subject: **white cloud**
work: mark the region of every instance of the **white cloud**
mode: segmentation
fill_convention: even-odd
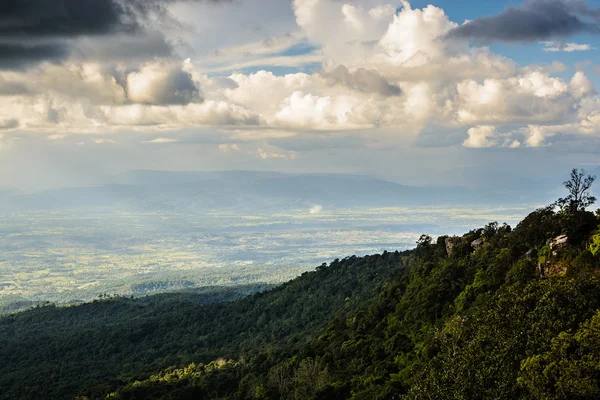
[[[214,101],[210,100],[201,104],[193,103],[183,106],[152,106],[135,104],[117,107],[103,107],[102,111],[107,123],[114,127],[144,127],[148,129],[152,127],[162,127],[166,129],[176,129],[187,126],[238,126],[257,125],[261,122],[258,115],[247,109],[221,101]]]
[[[323,208],[321,205],[315,205],[311,207],[309,211],[310,214],[318,214],[322,212]]]
[[[592,83],[583,72],[577,71],[574,75],[569,84],[571,92],[575,97],[582,98],[590,95],[597,94]]]
[[[463,142],[463,146],[471,148],[482,148],[495,147],[498,143],[498,134],[494,126],[476,126],[468,130],[468,138]]]
[[[111,139],[102,138],[100,139],[93,139],[93,142],[96,144],[112,144],[116,143],[115,141]]]
[[[127,82],[128,96],[131,101],[138,103],[158,105],[169,105],[173,104],[182,105],[188,104],[194,102],[203,102],[202,94],[197,83],[193,81],[191,74],[183,70],[181,66],[164,64],[165,63],[151,63],[143,66],[139,71],[131,73],[127,76]]]
[[[541,147],[545,145],[550,145],[545,141],[549,138],[555,135],[555,132],[552,132],[549,127],[538,126],[534,125],[530,125],[526,130],[526,140],[525,142],[528,147]]]
[[[160,137],[149,141],[145,141],[142,143],[157,144],[165,144],[178,142],[178,140],[173,138],[168,138]]]
[[[521,147],[521,142],[518,140],[512,140],[514,141],[510,141],[508,145],[509,148],[517,148]]]
[[[223,153],[240,152],[241,150],[237,144],[219,144],[218,147],[219,151]]]
[[[566,127],[532,125],[513,131],[502,134],[497,131],[496,127],[488,125],[472,127],[468,131],[468,139],[464,141],[463,146],[471,148],[487,148],[494,147],[517,148],[524,146],[529,147],[543,147],[553,145],[547,140],[556,135],[557,131]]]
[[[447,109],[460,124],[510,123],[551,123],[571,116],[582,98],[593,93],[592,85],[582,72],[577,72],[569,83],[558,78],[554,78],[538,71],[527,71],[522,74],[505,79],[487,79],[480,83],[475,80],[465,80],[457,84],[457,94],[453,100],[448,100]]]
[[[79,99],[92,104],[118,104],[126,101],[125,88],[119,84],[116,78],[120,72],[116,70],[108,70],[96,63],[76,63],[65,65],[59,65],[44,63],[35,68],[20,72],[10,71],[0,71],[0,95],[23,96],[40,96],[57,95],[74,99]]]
[[[403,10],[394,17],[388,28],[386,33],[380,40],[379,45],[384,49],[387,60],[394,65],[408,64],[409,66],[416,67],[436,61],[444,58],[455,49],[454,47],[462,44],[446,43],[439,38],[456,27],[456,23],[450,21],[442,9],[430,5],[421,10],[417,9],[412,9],[407,1],[402,1]]]
[[[230,101],[256,110],[261,113],[266,115],[273,114],[279,109],[280,105],[288,96],[295,91],[302,90],[312,85],[311,79],[310,75],[303,73],[288,74],[283,76],[275,76],[272,72],[264,71],[259,71],[255,73],[247,75],[236,73],[229,77],[239,86],[234,89],[225,89],[225,97]]]
[[[264,160],[271,159],[294,160],[297,156],[296,152],[292,151],[283,152],[279,149],[273,146],[271,146],[265,143],[263,146],[257,149],[257,153],[260,158]]]
[[[356,6],[352,4],[325,0],[294,0],[293,5],[297,23],[310,41],[322,47],[324,55],[335,64],[354,66],[357,60],[364,59],[372,52],[370,42],[379,40],[385,32],[395,11],[395,6],[383,4],[367,7],[360,5]]]
[[[59,140],[63,139],[68,136],[64,134],[54,134],[47,136],[47,139],[50,140]]]
[[[584,51],[588,51],[594,49],[588,44],[567,43],[563,42],[543,42],[544,46],[543,51],[548,52],[567,52]]]
[[[355,112],[362,106],[359,98],[355,96],[342,96],[336,97],[307,94],[300,91],[296,91],[284,101],[284,106],[275,116],[276,122],[281,126],[290,127],[294,129],[317,130],[366,128],[371,126],[370,120],[365,124],[361,124],[357,119],[359,113]]]

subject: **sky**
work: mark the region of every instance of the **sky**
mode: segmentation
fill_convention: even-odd
[[[107,176],[137,169],[174,170],[264,170],[303,173],[346,173],[372,175],[408,184],[480,187],[500,185],[509,180],[563,178],[573,166],[596,170],[600,161],[600,1],[567,0],[485,1],[295,0],[0,0],[0,186],[31,190],[99,183]]]

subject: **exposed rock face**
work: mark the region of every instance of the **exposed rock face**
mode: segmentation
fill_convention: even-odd
[[[557,249],[567,246],[568,239],[567,235],[561,235],[551,240],[550,247],[552,250]]]
[[[560,249],[564,248],[567,245],[568,239],[567,235],[560,235],[550,241],[550,248],[552,251],[552,255],[556,257],[559,253]]]
[[[446,253],[450,256],[452,255],[453,250],[455,246],[461,243],[462,238],[458,236],[453,236],[451,237],[447,237],[445,240]]]
[[[485,240],[484,238],[480,238],[471,242],[471,246],[476,250],[482,246],[484,244]]]
[[[563,234],[552,239],[547,242],[551,250],[551,258],[544,257],[545,262],[540,262],[537,267],[536,272],[537,277],[541,279],[550,277],[551,276],[564,276],[567,271],[567,265],[553,258],[558,256],[562,249],[566,247],[568,243],[568,236]]]

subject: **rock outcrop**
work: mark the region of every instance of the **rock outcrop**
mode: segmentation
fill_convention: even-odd
[[[458,236],[452,236],[450,237],[446,237],[445,240],[445,244],[446,252],[448,256],[451,256],[455,247],[456,246],[460,244],[462,240],[462,238]]]
[[[476,250],[482,246],[485,243],[485,239],[483,238],[478,238],[480,239],[473,240],[471,243],[472,248],[475,250]]]

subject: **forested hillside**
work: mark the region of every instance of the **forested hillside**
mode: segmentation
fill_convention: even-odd
[[[383,284],[404,273],[407,255],[402,253],[387,253],[383,255],[360,258],[352,257],[331,263],[268,292],[256,294],[242,300],[216,304],[201,304],[194,295],[150,296],[142,299],[110,298],[79,306],[64,308],[46,306],[0,319],[0,397],[10,399],[71,398],[78,394],[99,398],[109,391],[134,379],[141,379],[170,366],[183,366],[193,362],[206,363],[219,358],[238,360],[250,356],[264,358],[265,366],[274,365],[278,360],[290,357],[321,333],[327,322],[336,312],[355,313],[365,304],[373,302]]]
[[[160,399],[585,399],[600,398],[600,216],[587,210],[595,200],[587,193],[594,179],[575,169],[566,185],[570,195],[533,212],[514,228],[494,222],[459,237],[421,237],[414,251],[335,260],[280,287],[236,301],[205,305],[184,296],[135,299],[113,298],[70,308],[42,307],[0,319],[0,396],[5,399],[67,398]]]

